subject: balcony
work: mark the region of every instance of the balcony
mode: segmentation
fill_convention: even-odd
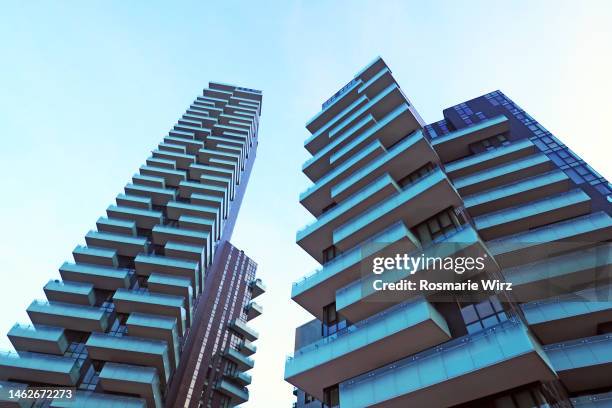
[[[158,145],[159,150],[162,151],[167,152],[171,152],[183,154],[186,154],[186,147],[182,145],[178,145],[173,143],[167,143],[163,142]],[[145,176],[139,175],[137,176],[144,177],[151,177],[153,176]],[[164,182],[162,178],[158,178],[163,181],[163,187],[165,184],[165,180]]]
[[[252,378],[249,374],[242,372],[238,371],[232,374],[226,376],[235,382],[236,382],[243,386],[247,386],[251,384],[252,380]]]
[[[164,247],[164,252],[167,256],[177,258],[194,261],[198,263],[203,270],[206,267],[209,254],[207,252],[205,247],[199,246],[188,245],[179,243],[171,242],[167,242]]]
[[[163,139],[165,144],[177,145],[184,147],[187,154],[195,155],[199,149],[203,147],[204,143],[199,140],[179,138],[179,137],[168,136]]]
[[[371,114],[365,116],[359,121],[339,135],[335,135],[325,147],[304,163],[302,169],[309,179],[316,182],[335,167],[346,161],[367,145],[377,140],[384,146],[390,146],[399,141],[406,135],[420,128],[409,105],[405,103],[405,99],[398,88],[394,85],[384,92],[385,102],[381,99],[377,99],[378,105],[372,105],[373,100],[366,106],[371,108]],[[377,121],[373,115],[379,118]]]
[[[397,194],[400,188],[390,176],[386,174],[327,212],[321,215],[318,219],[301,230],[297,234],[297,242],[301,247],[318,261],[323,264],[323,255],[322,250],[332,245],[332,239],[334,231],[341,225],[349,221],[381,201]]]
[[[253,341],[257,340],[259,336],[258,332],[253,329],[249,327],[245,323],[237,319],[233,319],[228,327],[242,336],[249,341]]]
[[[129,183],[124,187],[126,194],[137,196],[141,196],[150,198],[153,205],[161,206],[165,205],[170,201],[175,200],[176,196],[176,190],[167,188],[154,187],[150,186],[136,185]]]
[[[198,180],[204,175],[211,175],[223,177],[229,177],[236,182],[238,176],[235,174],[234,170],[228,169],[223,168],[215,166],[202,164],[192,164],[190,167],[190,178]]]
[[[251,290],[251,299],[253,299],[259,296],[264,293],[265,293],[266,289],[266,288],[261,279],[255,279],[249,283],[249,286]]]
[[[559,252],[563,252],[588,246],[595,242],[601,242],[609,240],[612,233],[612,218],[603,211],[561,222],[490,241],[487,244],[496,261],[504,268],[535,261]]]
[[[168,218],[175,220],[178,220],[182,216],[189,216],[207,219],[213,221],[217,224],[219,223],[219,207],[211,207],[186,203],[180,202],[173,202],[168,204],[167,209]]]
[[[568,176],[562,170],[558,170],[547,173],[523,180],[470,196],[464,197],[465,206],[472,217],[478,216],[508,207],[520,205],[546,197],[568,191],[571,186],[571,182]]]
[[[507,163],[481,171],[453,180],[454,185],[463,196],[473,194],[518,181],[522,179],[535,176],[539,174],[551,171],[556,170],[556,167],[550,159],[542,153],[539,153],[534,155],[526,157]]]
[[[140,174],[164,178],[166,185],[170,187],[178,187],[180,182],[181,181],[186,180],[187,176],[186,172],[182,170],[178,170],[170,169],[166,168],[144,165],[140,167]]]
[[[158,245],[164,245],[169,241],[185,243],[188,244],[205,246],[211,237],[210,233],[190,230],[180,228],[157,225],[152,229],[153,238],[153,242]]]
[[[131,364],[146,366],[156,369],[162,385],[164,388],[172,370],[169,363],[168,352],[168,347],[165,341],[161,341],[127,336],[120,337],[94,332],[89,337],[85,345],[87,349],[89,357],[93,360],[108,362]]]
[[[591,209],[591,198],[580,189],[573,190],[539,200],[497,211],[474,218],[475,225],[483,239],[489,240],[509,235],[583,215],[589,213]]]
[[[101,217],[97,220],[96,225],[98,231],[103,232],[126,235],[131,236],[136,236],[136,223],[133,221],[110,218]]]
[[[152,315],[140,313],[131,313],[128,318],[126,324],[130,336],[166,341],[169,351],[169,361],[173,371],[178,365],[180,352],[179,347],[179,341],[177,323],[176,318],[156,315]]]
[[[381,366],[449,340],[451,336],[446,321],[429,302],[422,298],[411,302],[402,303],[347,328],[338,333],[308,345],[298,350],[287,361],[285,367],[285,380],[321,400],[323,399],[323,389],[330,384],[335,384],[360,374],[372,368]]]
[[[95,297],[93,284],[87,283],[82,283],[67,281],[62,281],[55,279],[57,280],[50,280],[44,287],[44,291],[49,301],[69,303],[91,306],[95,303]]]
[[[161,293],[183,297],[187,303],[189,301],[189,309],[191,306],[192,300],[194,296],[191,278],[186,277],[171,275],[160,274],[155,272],[150,274],[147,283],[147,287],[153,292]]]
[[[387,151],[380,142],[376,141],[345,162],[328,173],[300,196],[300,202],[315,216],[320,215],[323,209],[335,202],[341,202],[349,196],[386,173],[390,175],[397,180],[428,163],[437,161],[437,157],[420,130],[410,135]]]
[[[115,290],[119,288],[127,288],[130,286],[131,270],[127,269],[112,268],[86,264],[74,264],[66,262],[58,269],[63,280],[92,284],[95,288],[107,290]]]
[[[148,314],[154,314],[176,318],[178,323],[179,334],[183,335],[185,328],[186,312],[184,308],[184,297],[150,292],[146,292],[132,291],[124,289],[118,289],[113,296],[113,301],[116,306],[116,311],[127,314],[136,312]]]
[[[73,251],[73,256],[76,263],[92,264],[114,268],[118,267],[117,251],[112,249],[98,248],[78,245]]]
[[[132,237],[127,235],[106,233],[91,230],[86,234],[85,239],[88,246],[97,247],[108,248],[116,250],[118,255],[131,257],[135,257],[139,252],[147,252],[147,237]]]
[[[543,254],[544,259],[530,263],[504,269],[503,274],[508,282],[513,282],[513,294],[517,301],[525,302],[572,293],[583,288],[596,287],[608,283],[612,277],[612,244],[607,243],[587,249],[582,249],[554,257],[546,258],[547,254]],[[563,250],[565,246],[561,246],[558,250]]]
[[[245,311],[247,315],[247,321],[249,321],[259,316],[263,313],[263,309],[260,305],[255,302],[251,301],[245,308]]]
[[[420,247],[420,243],[410,230],[403,222],[398,222],[375,236],[361,243],[356,247],[338,256],[325,264],[312,274],[293,284],[292,291],[292,299],[317,318],[322,319],[322,313],[323,307],[335,301],[336,291],[361,277],[361,266],[371,262],[371,258],[383,251],[390,253],[399,253],[409,251]]]
[[[528,139],[522,139],[507,146],[501,146],[497,148],[454,161],[445,165],[445,170],[451,179],[464,177],[470,174],[494,167],[535,154],[538,151],[535,145]]]
[[[147,197],[134,196],[123,194],[118,194],[116,198],[117,205],[122,206],[139,209],[147,210],[151,210],[152,206],[151,199]]]
[[[239,346],[239,349],[240,353],[246,356],[250,356],[256,353],[257,349],[257,347],[252,343],[247,340],[242,340],[242,341]]]
[[[237,369],[242,371],[251,370],[254,366],[254,361],[250,358],[244,355],[238,351],[230,347],[224,354],[225,358],[233,362],[237,365]]]
[[[248,401],[249,397],[248,389],[234,384],[226,380],[222,380],[216,385],[216,389],[230,398],[232,402],[232,406],[238,405]]]
[[[63,400],[59,399],[51,401],[50,406],[52,408],[93,408],[110,407],[133,408],[148,408],[147,403],[144,399],[108,394],[77,390],[74,394],[74,398],[70,400]]]
[[[173,161],[176,163],[176,167],[181,170],[188,170],[190,164],[195,163],[195,156],[179,152],[172,152],[160,150],[157,149],[152,151],[153,157],[160,158]]]
[[[601,335],[545,346],[544,349],[564,386],[571,392],[579,392],[592,389],[602,389],[612,387],[612,377],[610,373],[612,369],[612,334]]]
[[[500,134],[507,133],[510,129],[510,125],[508,119],[503,115],[498,116],[447,134],[439,137],[432,140],[432,144],[443,162],[447,163],[461,158],[466,156],[471,155],[470,145]]]
[[[28,384],[18,383],[16,382],[0,381],[0,406],[7,408],[32,408],[34,401],[30,399],[22,398],[17,398],[9,393],[9,390],[13,390],[13,392],[25,392],[28,388]]]
[[[195,293],[200,293],[200,283],[202,280],[200,273],[200,269],[197,262],[163,256],[139,254],[135,259],[135,270],[137,275],[141,275],[148,276],[155,272],[156,273],[189,278]]]
[[[591,395],[587,395],[574,398],[571,398],[571,402],[573,407],[578,408],[604,408],[612,406],[612,392],[607,392],[609,393],[604,393]]]
[[[612,321],[612,286],[608,285],[569,294],[557,296],[553,298],[531,302],[522,305],[523,311],[531,330],[543,344],[551,344],[578,338],[595,336],[598,332],[599,325]]]
[[[441,169],[437,168],[413,183],[406,186],[397,194],[370,209],[337,228],[333,232],[333,241],[328,244],[324,242],[320,243],[319,250],[333,244],[341,252],[351,249],[359,243],[376,234],[391,225],[401,220],[409,227],[413,227],[433,215],[450,207],[459,207],[463,204],[461,198]],[[320,260],[322,255],[320,251],[316,259]]]
[[[510,320],[499,325],[474,334],[459,338],[439,346],[366,373],[340,384],[340,401],[343,408],[355,408],[380,404],[386,407],[398,407],[453,406],[533,382],[554,380],[556,376],[540,346],[532,339],[523,325]]]
[[[113,393],[120,393],[137,395],[145,400],[147,408],[161,408],[164,406],[160,389],[160,382],[155,368],[112,363],[107,362],[102,369],[99,376],[101,388],[105,391]]]
[[[342,288],[338,289],[335,296],[337,311],[350,321],[360,321],[389,307],[395,303],[406,301],[419,295],[419,291],[387,290],[376,290],[383,283],[393,283],[405,280],[419,281],[427,273],[427,279],[430,283],[439,282],[465,281],[476,276],[479,272],[475,270],[457,274],[453,271],[443,271],[432,269],[423,269],[422,265],[417,271],[411,271],[404,269],[389,270],[380,276],[370,272],[363,277]],[[447,237],[441,239],[423,248],[408,252],[409,256],[439,257],[443,258],[450,257],[483,257],[486,272],[493,273],[499,269],[493,258],[473,228],[468,224]],[[426,294],[433,294],[431,290]]]
[[[64,329],[57,327],[38,325],[37,326],[29,325],[15,324],[8,333],[7,335],[16,351],[26,351],[50,354],[63,355],[68,346],[68,342],[64,333]]]
[[[122,206],[116,206],[112,205],[107,208],[107,213],[109,217],[134,221],[138,228],[147,229],[151,229],[156,225],[162,223],[162,213],[158,211],[147,210]]]
[[[74,387],[79,379],[80,371],[80,366],[76,358],[64,357],[51,355],[25,352],[19,352],[19,354],[10,351],[0,353],[0,380],[21,381],[29,383],[39,383],[42,385],[46,384],[58,386]]]
[[[26,310],[32,322],[36,325],[44,325],[65,328],[70,330],[86,332],[94,332],[92,331],[105,332],[109,327],[109,313],[102,309],[95,307],[76,305],[65,303],[34,300]]]

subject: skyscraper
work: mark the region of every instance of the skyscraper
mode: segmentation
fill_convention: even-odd
[[[612,406],[612,304],[611,291],[612,185],[499,90],[443,110],[443,120],[426,125],[396,82],[384,61],[378,57],[322,105],[322,110],[305,125],[311,133],[304,146],[313,155],[303,166],[303,171],[314,184],[301,194],[300,203],[317,219],[297,233],[297,243],[322,266],[293,285],[291,298],[316,318],[296,330],[295,353],[285,361],[285,379],[295,386],[296,407],[485,407]],[[373,286],[404,281],[412,275],[398,267],[379,275],[373,273],[374,257],[407,254],[413,257],[436,255],[455,261],[479,253],[485,270],[454,275],[458,281],[485,280],[512,284],[512,290],[493,290],[474,293],[441,291],[379,290]],[[433,265],[415,269],[415,276],[436,279]]]
[[[16,351],[0,354],[0,406],[105,407],[205,407],[234,406],[247,400],[250,376],[246,373],[254,364],[250,356],[257,350],[252,343],[259,336],[246,322],[262,313],[261,307],[251,300],[265,291],[261,281],[255,277],[256,263],[229,243],[256,155],[262,91],[211,82],[140,168],[92,230],[85,237],[86,245],[79,245],[73,250],[74,262],[66,262],[58,269],[62,280],[52,279],[43,287],[47,300],[34,300],[27,310],[32,324],[16,324],[7,334]],[[20,391],[28,386],[65,388],[71,398],[40,398],[36,401]]]

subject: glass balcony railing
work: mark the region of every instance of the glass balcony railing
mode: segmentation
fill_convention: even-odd
[[[129,287],[132,270],[121,268],[114,268],[88,264],[76,264],[65,262],[59,269],[60,274],[63,279],[67,281],[72,281],[91,284],[96,288],[108,290],[114,290],[118,288],[125,288]]]
[[[67,329],[81,331],[100,331],[105,332],[109,325],[110,314],[102,308],[68,303],[54,302],[50,302],[43,300],[34,300],[27,309],[27,313],[34,324],[62,327]]]
[[[236,349],[230,347],[225,354],[226,358],[227,358],[239,365],[240,369],[245,370],[250,369],[254,367],[254,360],[242,354]]]
[[[544,346],[544,350],[556,371],[560,372],[580,369],[585,367],[604,366],[609,366],[612,362],[612,334],[604,334],[600,335]]]
[[[69,357],[58,356],[20,351],[19,353],[8,351],[6,352],[0,352],[0,378],[9,378],[13,380],[19,381],[68,386],[73,386],[78,382],[80,366],[77,359]]]
[[[163,403],[160,387],[160,382],[158,376],[159,372],[154,367],[146,367],[134,365],[118,364],[111,362],[106,362],[99,374],[100,382],[104,391],[116,392],[126,394],[135,394],[146,400],[146,406],[156,408],[161,407]],[[103,407],[108,405],[99,405]]]
[[[232,383],[226,380],[221,380],[216,388],[221,392],[228,396],[238,404],[248,401],[249,395],[248,390],[244,387],[239,386]]]
[[[519,151],[529,148],[535,149],[535,145],[528,139],[523,139],[506,146],[504,146],[478,154],[469,156],[465,158],[446,164],[444,169],[449,173],[458,172],[473,166],[492,161],[503,156],[514,154]]]
[[[147,403],[144,399],[115,395],[104,393],[100,393],[85,391],[76,391],[73,399],[66,399],[64,400],[58,399],[51,401],[50,406],[52,408],[93,408],[110,407],[133,408],[147,408]]]
[[[524,372],[522,380],[526,383],[539,380],[547,381],[555,378],[554,372],[540,346],[531,338],[526,329],[518,320],[507,320],[498,325],[470,335],[464,336],[358,376],[340,384],[340,396],[343,407],[350,408],[374,405],[393,399],[399,404],[410,406],[412,396],[419,391],[429,393],[428,401],[435,400],[439,403],[448,406],[464,402],[466,398],[474,399],[498,391],[481,381],[472,380],[470,389],[460,392],[452,392],[453,385],[447,382],[455,378],[479,374],[484,377],[502,364],[512,364],[514,368]],[[499,385],[500,391],[509,385],[502,382]],[[531,355],[531,359],[527,359],[527,355]]]

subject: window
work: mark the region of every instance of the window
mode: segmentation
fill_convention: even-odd
[[[467,330],[470,334],[475,333],[489,327],[496,325],[502,321],[507,320],[507,316],[501,304],[495,295],[490,297],[490,298],[480,303],[463,305],[461,308],[461,313]]]
[[[425,245],[431,242],[435,242],[451,235],[455,232],[465,223],[461,214],[457,215],[451,207],[439,213],[417,225],[413,229],[415,233],[419,238],[422,244]]]
[[[337,255],[336,247],[332,245],[332,246],[329,247],[323,250],[323,263],[326,263],[330,261],[336,257]]]
[[[346,328],[347,324],[346,320],[340,318],[336,311],[336,303],[332,303],[324,307],[323,311],[323,315],[322,334],[325,337],[334,334],[338,331],[342,329]]]
[[[434,170],[435,166],[430,162],[415,171],[409,174],[398,181],[398,185],[404,187],[408,185],[413,183],[422,178],[430,172]]]
[[[330,408],[339,407],[339,389],[338,385],[335,385],[324,390],[324,405],[326,408]]]

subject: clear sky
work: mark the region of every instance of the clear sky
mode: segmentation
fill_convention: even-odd
[[[295,245],[295,232],[311,219],[298,204],[298,194],[309,185],[299,169],[308,156],[302,145],[307,134],[303,124],[319,110],[322,103],[378,54],[384,57],[401,86],[428,123],[442,118],[442,109],[499,88],[609,179],[612,175],[610,125],[612,114],[612,1],[569,1],[320,1],[293,1],[148,2],[142,1],[3,2],[0,17],[0,176],[1,180],[0,287],[0,348],[11,347],[4,334],[15,321],[28,322],[24,311],[32,298],[42,298],[45,281],[59,276],[57,271],[109,204],[210,79],[264,90],[259,152],[233,241],[259,263],[259,273],[269,287],[266,295],[257,300],[266,310],[252,325],[261,332],[248,407],[288,407],[293,400],[290,386],[283,382],[284,358],[293,349],[293,329],[309,317],[289,299],[291,283],[315,269],[315,262]]]

